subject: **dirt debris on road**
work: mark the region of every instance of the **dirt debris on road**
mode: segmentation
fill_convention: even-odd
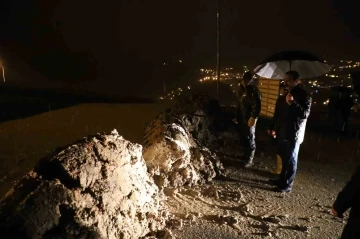
[[[299,162],[299,170],[294,188],[290,194],[285,194],[274,192],[272,187],[266,183],[267,179],[273,177],[269,172],[270,168],[274,167],[275,160],[270,160],[267,156],[262,158],[256,158],[257,166],[250,169],[243,169],[239,160],[231,163],[236,166],[227,167],[227,179],[216,180],[209,185],[198,186],[191,189],[201,194],[193,193],[196,197],[190,195],[184,190],[179,190],[176,195],[171,195],[167,200],[171,213],[185,220],[183,230],[175,230],[173,234],[180,238],[193,238],[197,239],[204,238],[284,238],[338,238],[347,220],[333,217],[330,211],[334,198],[351,174],[351,165],[349,165],[347,171],[337,172],[333,165],[324,166],[321,162],[306,160]],[[186,223],[186,215],[198,215],[202,215],[190,223]],[[331,177],[335,176],[336,180],[331,181]],[[314,175],[313,171],[319,172]]]

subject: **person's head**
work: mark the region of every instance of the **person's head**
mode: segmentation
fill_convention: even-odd
[[[296,71],[289,71],[287,72],[286,72],[284,80],[285,81],[285,85],[288,86],[289,89],[291,89],[298,85],[300,83],[300,79],[299,79],[300,77],[298,72]]]
[[[248,72],[245,72],[241,80],[241,84],[244,86],[246,86],[250,81],[253,77],[253,75],[250,71],[246,71]]]

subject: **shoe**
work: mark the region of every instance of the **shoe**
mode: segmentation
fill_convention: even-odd
[[[287,193],[291,192],[291,187],[279,187],[279,186],[275,188],[275,191],[278,192],[283,193]]]
[[[252,158],[251,160],[249,160],[245,163],[244,167],[247,168],[248,168],[254,165]]]
[[[248,168],[252,166],[253,166],[254,162],[253,164],[253,160],[255,155],[255,151],[252,151],[248,153],[245,158],[245,166],[243,167]]]

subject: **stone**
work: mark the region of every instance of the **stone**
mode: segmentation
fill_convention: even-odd
[[[159,188],[190,186],[202,184],[212,181],[215,177],[223,174],[224,170],[223,166],[217,156],[204,146],[206,141],[209,143],[215,141],[215,137],[209,129],[211,120],[203,110],[184,106],[182,110],[178,108],[164,112],[146,126],[143,145],[143,155],[151,175],[153,175],[155,182]]]
[[[127,141],[114,130],[109,134],[100,134],[82,139],[57,151],[39,162],[7,195],[1,202],[0,209],[1,232],[16,238],[106,238],[110,239],[121,238],[140,238],[164,228],[166,222],[167,210],[163,200],[164,196],[160,192],[153,179],[149,176],[145,162],[142,156],[142,146]]]

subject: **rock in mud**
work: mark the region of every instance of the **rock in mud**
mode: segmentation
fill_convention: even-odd
[[[266,217],[262,218],[262,220],[268,222],[276,224],[279,224],[281,221],[281,219],[275,216],[268,216],[270,217]]]
[[[146,164],[142,157],[142,145],[133,144],[126,140],[114,130],[111,134],[100,134],[96,136],[85,138],[56,152],[43,160],[14,187],[1,202],[0,211],[0,219],[2,232],[14,238],[105,238],[111,239],[120,238],[140,238],[164,228],[167,210],[163,203],[163,197],[153,180],[148,174]]]
[[[181,193],[189,196],[194,198],[198,198],[202,196],[201,192],[197,190],[188,189],[185,189],[181,190]]]
[[[191,222],[193,222],[197,221],[198,218],[193,214],[188,214],[185,216],[186,220],[187,220]]]
[[[212,135],[208,129],[208,119],[203,111],[198,110],[192,113],[177,114],[176,111],[168,111],[160,115],[146,126],[144,140],[144,146],[143,155],[150,172],[154,177],[155,182],[160,188],[173,187],[180,187],[185,185],[192,186],[209,182],[218,175],[223,174],[224,170],[222,164],[215,154],[199,142],[211,141]]]
[[[239,219],[237,217],[233,216],[226,216],[220,215],[219,214],[218,219],[221,223],[229,224],[227,225],[233,225],[238,223],[239,221]]]
[[[177,229],[179,230],[183,228],[183,220],[178,218],[174,218],[172,219],[167,222],[167,227],[171,228],[172,229]]]
[[[168,229],[164,229],[164,230],[156,232],[157,233],[152,233],[147,236],[141,239],[160,239],[158,238],[165,239],[175,239],[175,237],[172,232]]]
[[[203,195],[207,196],[208,197],[212,197],[216,199],[219,199],[220,195],[219,197],[220,193],[220,189],[219,191],[216,187],[212,186],[207,188],[203,191]]]

